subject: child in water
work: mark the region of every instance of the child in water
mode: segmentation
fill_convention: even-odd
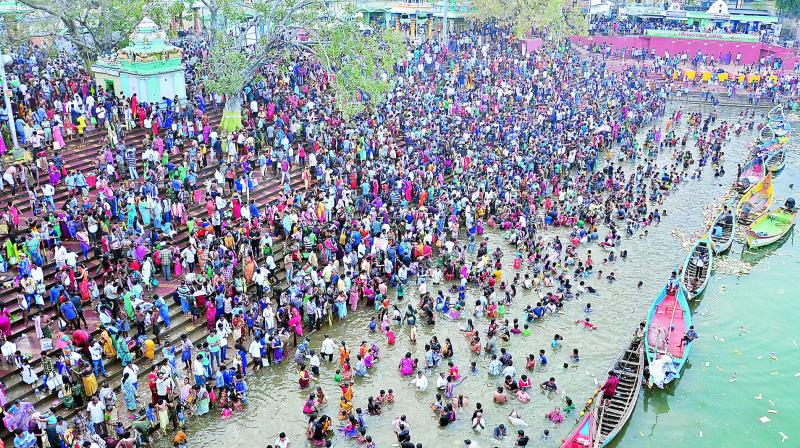
[[[583,320],[576,320],[576,324],[582,324],[585,329],[592,330],[596,330],[597,326],[591,323],[589,318],[588,317]]]

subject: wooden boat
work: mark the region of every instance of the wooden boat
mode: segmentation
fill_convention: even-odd
[[[774,243],[779,240],[790,231],[796,220],[798,211],[794,203],[794,199],[789,199],[785,205],[773,210],[768,213],[761,216],[751,224],[747,234],[747,243],[749,247],[762,247]]]
[[[765,153],[769,153],[783,146],[777,139],[773,139],[755,146],[752,152],[754,156]]]
[[[765,162],[767,171],[772,172],[777,172],[781,170],[785,166],[786,156],[786,148],[780,148],[770,153],[767,157]]]
[[[772,130],[777,140],[782,143],[786,143],[789,139],[791,132],[792,127],[791,122],[784,118],[782,119],[774,119],[769,121],[768,125]]]
[[[585,448],[593,446],[596,435],[596,418],[595,413],[591,411],[587,411],[580,419],[577,425],[562,443],[561,448]]]
[[[759,182],[764,178],[766,171],[763,157],[757,156],[748,161],[742,168],[742,171],[739,177],[734,184],[733,189],[740,193],[744,192]]]
[[[761,142],[768,142],[772,140],[778,140],[778,137],[772,127],[767,124],[762,127],[761,128],[758,135],[758,140]]]
[[[645,345],[644,350],[649,364],[662,355],[666,355],[671,358],[675,372],[674,378],[679,378],[683,367],[687,360],[691,349],[692,342],[683,345],[683,337],[691,325],[691,312],[683,288],[667,285],[656,298],[650,307],[645,329]]]
[[[761,182],[755,185],[744,194],[737,205],[736,213],[737,219],[740,224],[749,225],[768,210],[771,206],[774,198],[774,192],[772,182],[772,173],[768,173]]]
[[[783,143],[787,142],[791,134],[792,126],[790,121],[786,119],[782,105],[776,106],[767,113],[767,122],[765,128],[769,128],[777,140]]]
[[[618,358],[612,364],[610,370],[618,374],[619,382],[615,395],[605,407],[599,401],[596,410],[597,433],[595,438],[594,447],[598,448],[607,446],[618,434],[627,422],[634,409],[641,389],[644,365],[643,340],[634,338]]]
[[[730,249],[733,242],[736,230],[736,221],[733,217],[733,212],[726,206],[715,219],[709,230],[709,234],[712,248],[715,254],[720,254]],[[721,228],[719,234],[715,233],[715,229]],[[729,214],[731,219],[727,219]]]
[[[766,115],[767,121],[780,120],[785,120],[785,116],[782,104],[778,104],[768,111]]]
[[[713,261],[713,252],[711,248],[711,242],[707,237],[703,237],[695,242],[694,246],[687,257],[680,273],[680,281],[683,287],[686,291],[688,300],[693,300],[703,293],[708,283],[710,277]]]

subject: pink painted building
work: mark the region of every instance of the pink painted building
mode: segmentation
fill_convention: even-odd
[[[800,59],[792,50],[775,45],[759,42],[741,42],[717,40],[687,39],[649,36],[573,36],[569,39],[574,43],[585,46],[592,44],[610,45],[612,49],[617,50],[644,49],[650,51],[655,50],[657,55],[662,56],[668,51],[672,55],[687,52],[693,55],[699,51],[706,55],[713,55],[718,59],[725,58],[728,54],[734,60],[737,54],[741,54],[741,64],[751,64],[759,61],[762,57],[766,58],[770,56],[782,59],[784,69],[793,70]]]

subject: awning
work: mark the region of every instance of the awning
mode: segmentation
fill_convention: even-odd
[[[771,23],[779,23],[779,19],[775,16],[771,16],[749,15],[732,15],[730,18],[731,21],[746,22]]]

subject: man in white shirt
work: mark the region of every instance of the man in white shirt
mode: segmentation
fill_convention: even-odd
[[[320,377],[320,361],[319,357],[315,351],[311,350],[308,357],[312,372],[315,377]]]
[[[336,344],[334,340],[330,338],[327,333],[324,340],[322,344],[321,351],[323,358],[327,357],[328,363],[332,362],[334,354],[336,350]]]
[[[170,392],[174,387],[174,383],[171,377],[163,373],[165,372],[158,372],[158,378],[156,381],[156,390],[158,398],[163,399],[165,402],[169,400],[169,396]]]
[[[89,419],[94,427],[95,433],[101,434],[103,436],[107,435],[107,429],[105,423],[105,412],[106,406],[101,402],[95,394],[87,407],[87,411],[89,412]]]
[[[123,375],[128,374],[130,378],[134,379],[134,388],[138,388],[138,379],[139,367],[135,364],[131,363],[126,366],[123,370]]]
[[[55,191],[54,186],[49,183],[45,183],[42,187],[42,192],[44,199],[45,204],[47,209],[55,213],[56,209],[53,198]]]
[[[258,339],[254,338],[249,347],[248,352],[252,356],[254,366],[253,370],[256,371],[260,369],[263,365],[261,353],[262,346]]]
[[[418,370],[416,378],[410,382],[420,391],[426,391],[428,387],[428,379],[424,374],[422,370]]]
[[[511,362],[509,362],[509,364],[503,369],[502,373],[502,377],[506,377],[509,376],[513,378],[515,377],[516,372],[515,368]]]
[[[268,333],[272,333],[275,327],[275,315],[270,304],[267,305],[262,313],[262,317],[264,321],[265,328]]]
[[[192,369],[195,379],[195,384],[202,386],[205,384],[205,379],[206,371],[201,360],[202,360],[202,356],[198,354],[196,358],[192,364]]]
[[[66,265],[66,260],[68,251],[65,246],[62,245],[60,241],[56,241],[55,245],[56,245],[54,252],[54,256],[57,267],[60,269]]]
[[[35,284],[42,283],[44,282],[44,276],[42,268],[39,266],[34,264],[32,268],[31,267],[31,272],[30,277],[34,280]]]
[[[108,378],[104,366],[102,357],[103,353],[103,349],[100,343],[96,339],[90,348],[90,353],[94,369],[95,376],[99,376],[100,372],[104,377]]]
[[[71,251],[67,251],[64,257],[64,260],[67,266],[74,268],[77,266],[77,253]]]

